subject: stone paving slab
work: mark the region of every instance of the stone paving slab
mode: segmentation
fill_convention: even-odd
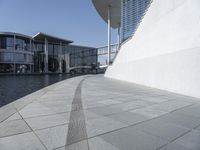
[[[192,150],[181,145],[175,143],[171,143],[169,144],[166,146],[165,146],[159,150]]]
[[[72,78],[57,83],[26,96],[12,103],[0,108],[0,150],[91,150],[200,150],[200,99],[173,93],[140,85],[105,78],[101,75],[89,75]]]
[[[192,130],[192,131],[186,134],[175,141],[175,143],[177,143],[187,148],[194,150],[199,150],[200,148],[200,141],[199,143],[200,139],[199,141],[200,137],[200,131]]]
[[[126,124],[128,125],[132,125],[137,124],[146,120],[149,120],[149,117],[144,116],[139,114],[128,112],[121,112],[123,113],[114,114],[109,116],[110,118],[114,118],[113,119]]]
[[[27,132],[30,132],[31,130],[24,120],[20,119],[19,120],[7,121],[2,122],[0,125],[0,138],[3,137],[9,136],[12,135],[19,134]]]
[[[183,135],[190,131],[190,129],[179,126],[172,124],[159,121],[155,120],[151,120],[142,123],[135,126],[134,127],[138,130],[142,131],[161,138],[169,141],[169,142],[173,141]]]
[[[63,115],[65,114],[56,114],[54,115],[50,115],[42,116],[38,117],[30,118],[25,119],[26,123],[33,129],[31,130],[35,130],[47,128],[51,127],[65,124],[69,123],[69,114]]]
[[[54,149],[60,147],[65,146],[66,142],[67,134],[66,134],[68,130],[68,125],[60,125],[62,126],[51,127],[53,128],[48,128],[41,130],[36,131],[35,134],[37,135],[47,148],[48,149]]]
[[[16,112],[16,113],[9,117],[6,121],[10,121],[15,120],[22,119],[21,114],[20,116],[18,112]]]
[[[104,135],[100,136],[102,138],[109,143],[110,143],[116,147],[123,150],[153,150],[157,149],[162,146],[168,143],[166,142],[168,141],[163,140],[160,138],[144,132],[139,131],[136,129],[132,127],[128,127],[114,132],[108,133]]]
[[[37,137],[33,132],[29,132],[27,133],[21,134],[10,136],[4,138],[0,138],[0,149],[3,150],[46,150],[46,149]]]

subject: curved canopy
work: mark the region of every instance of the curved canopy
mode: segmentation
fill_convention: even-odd
[[[116,28],[120,27],[121,19],[121,0],[92,0],[93,3],[100,16],[102,17],[105,22],[108,22],[108,8],[110,5],[111,11],[111,26],[112,28]]]

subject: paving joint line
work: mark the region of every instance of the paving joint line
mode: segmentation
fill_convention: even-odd
[[[24,119],[21,115],[20,113],[18,114],[22,117],[22,121],[23,119],[26,124],[27,124],[27,125],[31,130],[31,131],[36,137],[39,141],[44,147],[46,150],[48,150],[48,149],[44,143],[42,141],[31,127],[32,126],[28,126],[30,125],[25,121],[27,120],[24,120]]]

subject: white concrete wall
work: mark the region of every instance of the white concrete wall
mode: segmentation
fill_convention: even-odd
[[[200,0],[153,0],[151,5],[141,24],[136,32],[134,37],[123,45],[114,63],[106,72],[105,76],[107,77],[145,85],[170,91],[200,98]]]

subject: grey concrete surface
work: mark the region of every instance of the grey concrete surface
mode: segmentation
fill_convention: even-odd
[[[200,150],[200,99],[190,97],[139,85],[105,78],[101,75],[91,75],[72,78],[55,84],[34,93],[1,108],[0,109],[0,150],[91,150],[180,150]]]

